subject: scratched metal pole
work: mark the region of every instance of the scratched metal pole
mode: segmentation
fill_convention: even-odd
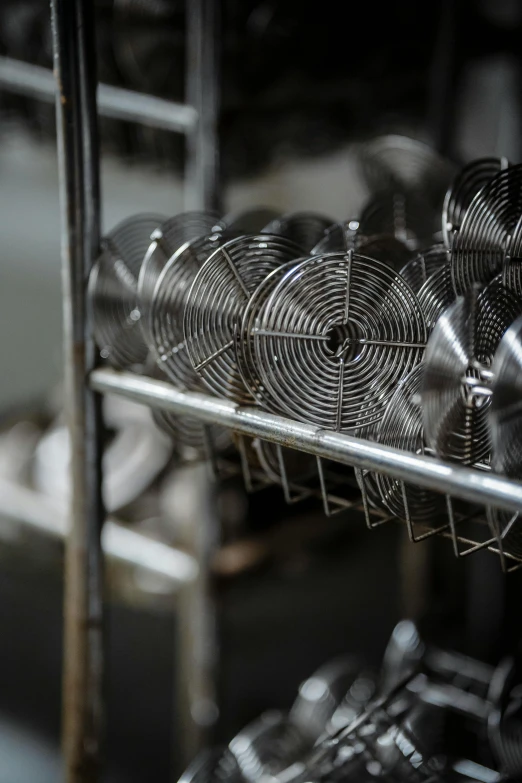
[[[104,515],[101,493],[101,422],[99,397],[86,387],[87,376],[95,364],[95,353],[85,295],[88,273],[99,248],[99,159],[96,124],[95,91],[96,87],[93,6],[92,0],[51,0],[55,74],[57,81],[57,129],[62,231],[62,254],[65,372],[65,409],[71,446],[71,492],[69,530],[66,541],[65,564],[63,709],[63,746],[66,783],[93,783],[99,779],[104,720],[103,690],[103,563],[101,547],[101,531]]]

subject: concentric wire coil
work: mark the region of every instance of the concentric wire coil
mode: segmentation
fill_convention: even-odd
[[[324,233],[333,223],[332,219],[318,213],[305,211],[286,214],[268,223],[263,230],[263,233],[281,236],[290,240],[300,247],[305,252],[311,252],[312,250],[323,237]]]
[[[211,234],[221,229],[219,217],[212,213],[194,211],[180,214],[166,221],[151,234],[151,242],[140,267],[138,279],[138,300],[141,317],[141,322],[145,338],[150,347],[154,351],[154,345],[151,334],[150,313],[153,295],[158,278],[168,260],[180,247],[194,239]]]
[[[482,188],[472,201],[463,218],[460,230],[456,233],[452,247],[451,260],[454,285],[458,294],[463,294],[475,283],[487,283],[502,271],[510,247],[511,237],[522,213],[522,165],[515,165],[502,170]]]
[[[264,393],[270,398],[269,404],[296,418],[328,429],[345,430],[363,426],[381,418],[397,382],[420,361],[426,341],[425,325],[416,297],[406,283],[385,263],[349,252],[306,259],[289,270],[277,283],[260,309],[247,337],[247,342],[253,338],[254,357]]]
[[[469,465],[486,460],[490,452],[488,414],[491,392],[490,384],[492,359],[504,333],[522,311],[522,301],[496,280],[479,293],[475,289],[465,298],[459,298],[438,320],[429,339],[425,359],[425,370],[421,395],[426,442],[439,456]]]
[[[137,282],[143,259],[150,244],[150,236],[164,220],[163,216],[152,214],[141,214],[133,216],[117,225],[102,241],[102,252],[91,271],[88,288],[89,305],[93,313],[94,335],[102,356],[118,369],[124,369],[143,364],[147,361],[148,351],[140,326],[140,315],[137,296]]]
[[[429,277],[421,287],[418,292],[418,296],[419,304],[425,318],[427,327],[430,332],[444,311],[454,303],[456,295],[453,283],[451,268],[450,264],[448,263],[442,266]]]
[[[194,371],[187,353],[183,329],[183,318],[188,299],[190,288],[198,272],[207,260],[219,247],[230,239],[230,233],[219,231],[213,234],[195,239],[182,246],[167,262],[159,276],[152,299],[151,314],[151,333],[158,365],[174,384],[181,388],[192,390],[201,390],[202,386],[200,379]]]
[[[252,399],[243,382],[236,358],[235,347],[235,337],[244,310],[252,293],[270,272],[282,264],[303,254],[300,248],[291,241],[283,237],[261,234],[257,236],[241,237],[226,244],[211,255],[198,273],[188,294],[184,317],[185,345],[193,368],[211,390],[238,403],[250,403]]]
[[[405,265],[400,271],[401,276],[411,287],[414,293],[418,295],[422,287],[430,277],[449,261],[447,250],[442,244],[437,244],[418,254]]]
[[[443,239],[446,247],[450,249],[453,231],[460,229],[463,219],[475,196],[501,171],[506,169],[509,165],[508,159],[491,157],[477,159],[464,166],[452,182],[446,194],[443,207],[442,218],[442,227]]]
[[[389,403],[378,430],[378,440],[381,444],[417,454],[424,454],[425,450],[420,402],[420,393],[424,368],[421,363],[401,381]],[[378,474],[376,480],[383,503],[393,514],[402,519],[410,518],[415,522],[428,522],[445,512],[445,504],[443,496],[412,484],[406,484],[385,474]]]

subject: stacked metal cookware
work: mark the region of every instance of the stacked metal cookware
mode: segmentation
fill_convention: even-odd
[[[424,644],[414,624],[405,620],[396,626],[386,650],[380,672],[367,671],[354,657],[339,658],[322,667],[300,686],[298,696],[289,712],[267,712],[234,737],[227,747],[206,751],[197,757],[182,776],[180,783],[205,783],[215,781],[239,783],[329,781],[364,783],[372,781],[428,783],[519,780],[522,773],[522,733],[521,686],[513,662],[506,660],[495,668],[464,656]]]
[[[369,198],[356,217],[337,222],[319,213],[299,212],[281,215],[262,208],[224,217],[206,213],[187,213],[168,219],[160,215],[138,215],[122,223],[106,236],[102,253],[91,274],[89,292],[100,356],[116,367],[156,375],[187,391],[203,391],[330,430],[350,433],[400,449],[522,478],[522,403],[522,167],[501,159],[477,159],[457,172],[423,143],[389,135],[364,144],[359,151],[360,170]],[[355,470],[368,525],[390,518],[405,519],[413,541],[438,533],[450,537],[458,556],[486,547],[498,553],[506,571],[522,563],[522,531],[517,515],[493,509],[474,509],[437,494],[382,475]],[[229,450],[232,439],[241,452],[243,467],[283,485],[287,499],[304,497],[320,488],[327,510],[333,510],[341,482],[337,473],[331,489],[329,467],[314,459],[271,444],[251,443],[190,419],[163,412],[155,414],[158,425],[172,434],[180,451]]]

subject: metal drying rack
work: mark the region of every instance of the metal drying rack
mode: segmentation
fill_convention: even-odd
[[[67,783],[82,783],[99,780],[104,722],[104,609],[102,531],[105,516],[101,493],[101,394],[117,394],[151,407],[195,417],[206,423],[221,425],[241,434],[289,447],[363,470],[376,471],[444,494],[513,511],[522,511],[522,485],[494,474],[408,453],[339,432],[327,431],[254,408],[247,408],[207,395],[180,391],[165,382],[99,367],[85,297],[88,274],[100,248],[100,161],[97,130],[97,114],[187,134],[186,178],[188,185],[188,207],[214,209],[219,208],[217,123],[219,102],[218,35],[218,4],[210,0],[187,0],[187,106],[96,82],[94,14],[92,0],[51,0],[54,50],[54,74],[43,68],[0,57],[0,87],[46,101],[56,99],[58,150],[61,201],[66,410],[72,448],[72,489],[69,530],[66,540],[63,740]],[[208,594],[209,570],[203,546],[195,587],[197,608]]]

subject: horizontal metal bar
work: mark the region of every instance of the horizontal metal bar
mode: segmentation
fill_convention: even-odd
[[[100,83],[97,92],[97,101],[98,111],[101,116],[137,123],[155,128],[185,133],[195,128],[198,119],[196,110],[191,106],[174,102],[126,89]],[[56,91],[56,84],[52,70],[8,57],[0,57],[0,87],[13,93],[54,103]]]
[[[194,557],[182,550],[174,548],[162,542],[152,539],[114,519],[108,518],[104,526],[102,537],[102,543],[105,554],[129,565],[143,568],[151,572],[168,578],[174,582],[174,586],[190,583],[198,576],[198,565]],[[67,511],[65,505],[57,502],[51,498],[30,488],[9,480],[0,478],[0,515],[35,530],[64,541],[67,529]]]
[[[179,391],[165,381],[157,381],[144,377],[103,368],[94,370],[90,377],[91,387],[101,393],[114,393],[143,404],[198,418],[202,421],[218,424],[249,436],[257,437],[342,463],[387,474],[424,487],[476,503],[514,510],[522,511],[522,484],[492,473],[442,462],[435,459],[405,452],[342,433],[328,431],[253,408],[240,407],[231,402],[200,393]]]

